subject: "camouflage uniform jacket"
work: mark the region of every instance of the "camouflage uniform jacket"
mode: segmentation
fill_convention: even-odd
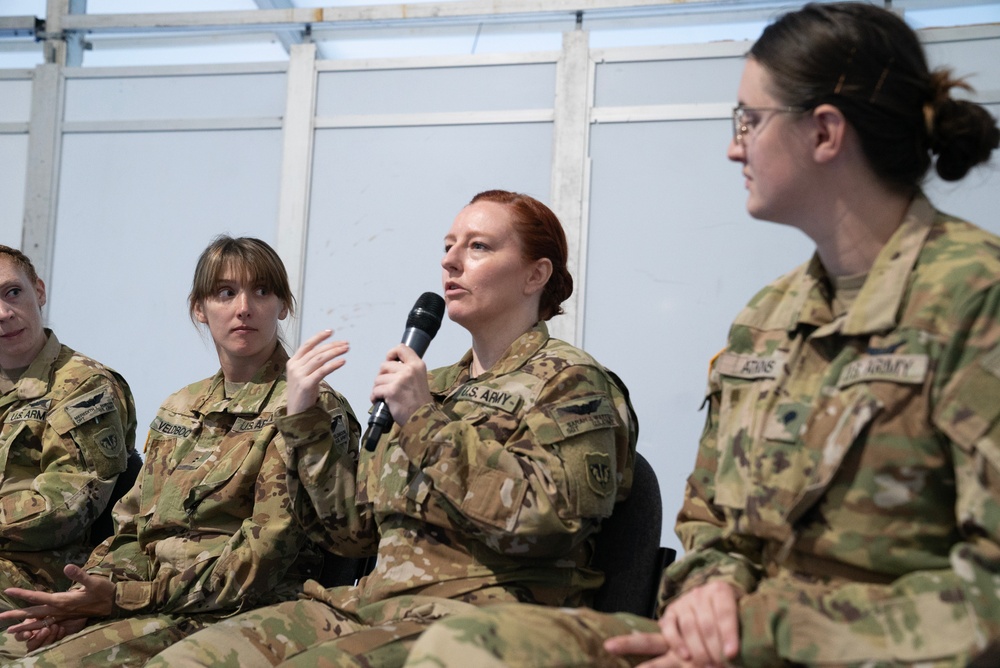
[[[127,457],[134,449],[136,420],[133,398],[125,380],[113,370],[60,344],[55,334],[47,330],[48,339],[43,348],[16,383],[0,378],[0,420],[0,571],[11,567],[42,589],[62,589],[70,583],[61,572],[66,563],[83,564],[93,547],[90,535],[91,524],[107,507],[118,474],[125,470]]]
[[[900,227],[880,252],[852,306],[841,317],[834,317],[826,274],[817,257],[759,292],[734,321],[725,350],[712,363],[707,398],[709,415],[676,529],[688,553],[666,570],[661,600],[717,578],[749,594],[740,601],[745,645],[750,624],[769,636],[779,656],[797,662],[910,661],[955,655],[1000,637],[1000,239],[970,224],[935,211],[922,195],[915,197]],[[769,601],[756,617],[744,614],[757,599]]]
[[[361,454],[358,499],[375,518],[381,534],[376,569],[349,593],[361,605],[404,593],[475,601],[475,592],[491,588],[490,597],[577,606],[586,592],[600,585],[604,576],[588,567],[600,521],[610,515],[616,501],[626,497],[631,486],[637,425],[623,385],[583,351],[550,337],[543,322],[516,340],[492,370],[470,379],[471,350],[457,364],[430,372],[430,389],[435,401],[417,410],[403,426],[396,425],[373,452]]]
[[[306,578],[316,575],[321,557],[293,516],[287,486],[285,435],[278,429],[275,418],[284,412],[286,381],[284,372],[287,355],[279,344],[269,361],[233,396],[227,399],[222,372],[180,390],[165,401],[151,424],[145,450],[145,463],[136,485],[114,508],[118,534],[97,548],[86,565],[88,572],[109,576],[116,585],[116,614],[229,612],[293,598]],[[323,410],[310,413],[336,440],[357,442],[357,423],[345,399],[324,385],[318,401]],[[311,430],[317,427],[301,421],[300,429]]]

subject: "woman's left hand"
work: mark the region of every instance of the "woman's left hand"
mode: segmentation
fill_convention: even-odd
[[[372,403],[380,399],[385,401],[395,422],[399,424],[405,423],[416,410],[427,404],[432,403],[433,399],[428,386],[426,366],[419,355],[406,345],[400,344],[389,351],[376,376],[370,399]]]
[[[15,638],[19,641],[25,642],[26,647],[29,652],[44,646],[52,644],[61,640],[65,637],[81,630],[86,626],[87,618],[68,619],[56,622],[52,622],[47,618],[43,620],[27,620],[34,622],[41,622],[44,627],[30,632],[25,630],[14,632]]]
[[[323,330],[305,341],[295,353],[291,356],[286,364],[287,387],[286,391],[287,405],[287,415],[293,415],[302,412],[316,404],[319,396],[319,386],[324,378],[344,365],[346,361],[342,356],[349,351],[349,344],[345,341],[334,341],[323,344],[321,343],[332,336],[332,330]]]
[[[9,588],[4,591],[7,595],[26,601],[31,605],[25,607],[0,613],[0,622],[19,622],[6,629],[11,633],[35,631],[51,626],[52,621],[76,620],[94,617],[108,617],[113,611],[116,588],[108,577],[88,574],[80,567],[70,564],[64,568],[65,575],[74,582],[83,586],[62,592],[45,592],[16,588]]]

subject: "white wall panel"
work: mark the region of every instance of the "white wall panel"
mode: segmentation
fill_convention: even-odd
[[[544,201],[548,201],[552,142],[551,124],[536,124],[391,128],[331,129],[317,131],[303,310],[303,339],[324,328],[334,328],[336,337],[352,342],[347,364],[328,380],[346,395],[362,423],[366,424],[372,381],[387,351],[400,340],[408,313],[417,297],[427,290],[441,294],[443,239],[457,213],[478,191],[497,188],[526,192]],[[466,331],[446,319],[425,357],[430,367],[452,364],[469,348],[471,341]]]
[[[389,114],[453,112],[552,108],[554,92],[555,63],[531,63],[525,64],[464,67],[320,72],[317,107],[317,116],[365,114]]]
[[[27,134],[0,134],[0,243],[17,248],[21,247],[22,219],[24,205],[25,183],[28,139]]]
[[[178,76],[160,75],[154,68],[148,76],[120,76],[71,78],[66,83],[66,105],[65,118],[67,122],[94,121],[229,118],[279,117],[284,113],[285,75],[282,71],[259,73]]]
[[[119,370],[130,383],[137,403],[140,440],[160,403],[175,390],[215,373],[218,368],[218,358],[207,332],[203,337],[188,318],[187,299],[198,254],[219,233],[256,236],[275,243],[281,140],[279,131],[226,132],[75,134],[64,137],[53,281],[49,287],[49,322],[63,342]]]

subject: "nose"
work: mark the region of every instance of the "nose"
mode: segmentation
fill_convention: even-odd
[[[250,298],[246,291],[241,291],[236,295],[237,316],[243,319],[250,317]]]
[[[0,320],[5,320],[13,315],[13,309],[4,301],[0,300]]]
[[[742,142],[737,142],[735,138],[732,137],[727,148],[727,158],[732,161],[743,163],[746,159],[745,144]]]
[[[451,247],[445,254],[441,261],[441,265],[447,272],[453,272],[457,270],[459,265],[459,261],[457,247],[457,245]]]

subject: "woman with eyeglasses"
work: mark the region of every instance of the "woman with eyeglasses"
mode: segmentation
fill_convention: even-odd
[[[920,188],[929,167],[952,182],[989,158],[1000,138],[996,121],[982,106],[951,96],[963,83],[946,70],[929,71],[918,37],[897,15],[867,3],[810,4],[769,26],[747,56],[727,157],[742,165],[751,216],[799,228],[817,244],[813,258],[761,290],[737,317],[725,348],[710,366],[707,421],[676,528],[687,553],[664,572],[659,623],[624,615],[552,612],[524,606],[486,610],[433,625],[413,648],[408,666],[458,666],[480,656],[477,665],[576,666],[935,666],[998,665],[1000,636],[1000,238],[933,207]]]

